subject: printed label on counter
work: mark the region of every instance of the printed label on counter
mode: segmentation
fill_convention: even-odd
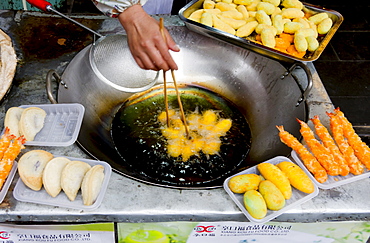
[[[79,243],[83,242],[96,243],[115,243],[114,223],[103,223],[101,224],[92,224],[70,225],[10,225],[0,224],[0,243],[13,243],[36,242],[55,242],[62,243],[66,242],[71,243]]]
[[[370,236],[370,222],[354,221],[356,222],[332,222],[298,223],[270,222],[263,224],[256,224],[249,222],[170,222],[148,223],[117,223],[117,227],[118,243],[137,243],[141,242],[170,243],[264,243],[318,243],[361,242],[367,242]]]

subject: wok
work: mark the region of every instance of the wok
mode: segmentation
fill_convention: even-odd
[[[251,147],[248,155],[233,173],[278,155],[286,155],[290,154],[290,149],[279,141],[276,125],[284,125],[285,129],[294,135],[299,137],[299,125],[295,117],[307,122],[307,111],[305,99],[312,85],[312,79],[309,69],[303,64],[298,62],[288,66],[284,63],[279,62],[231,44],[212,39],[188,30],[186,27],[179,26],[167,28],[181,49],[179,53],[172,54],[180,69],[176,72],[177,83],[184,85],[196,85],[216,93],[232,102],[248,122],[251,134]],[[48,95],[52,102],[67,103],[79,103],[85,106],[85,115],[78,139],[78,143],[88,154],[97,159],[109,162],[116,172],[133,179],[154,185],[173,188],[190,189],[212,188],[221,187],[224,179],[229,173],[217,180],[193,185],[171,184],[157,180],[127,166],[117,152],[111,134],[112,122],[115,116],[126,100],[137,93],[120,90],[116,86],[102,80],[101,75],[97,75],[96,66],[93,62],[95,49],[104,47],[105,43],[113,43],[120,46],[124,49],[128,48],[125,35],[113,35],[100,38],[97,42],[86,47],[75,56],[69,64],[61,77],[51,70],[47,78]],[[51,83],[53,78],[57,79],[59,84],[56,98],[52,97]],[[297,69],[305,71],[307,80],[299,80],[293,75]],[[136,68],[134,62],[129,62],[129,66],[124,68],[128,70]],[[160,76],[154,86],[162,85],[163,81]],[[111,60],[110,53],[106,53],[105,60]],[[122,75],[122,79],[130,77],[131,73]],[[122,55],[123,60],[131,58]]]

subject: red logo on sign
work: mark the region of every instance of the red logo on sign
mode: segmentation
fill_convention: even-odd
[[[4,231],[0,231],[0,239],[9,239],[10,236],[8,232]]]
[[[195,229],[196,232],[200,233],[205,232],[210,233],[214,231],[215,230],[215,226],[197,226]]]

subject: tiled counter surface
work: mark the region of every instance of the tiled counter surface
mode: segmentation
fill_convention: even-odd
[[[182,190],[165,188],[144,184],[128,178],[113,172],[103,202],[98,209],[91,211],[78,210],[16,201],[12,195],[12,191],[18,179],[17,174],[6,197],[0,207],[0,222],[74,222],[136,222],[169,221],[248,221],[222,188],[206,190]],[[321,190],[317,197],[296,208],[292,209],[275,219],[277,221],[300,222],[366,220],[370,214],[370,195],[369,178],[329,190]],[[21,63],[16,76],[14,85],[8,97],[0,106],[0,122],[3,122],[5,111],[10,107],[25,104],[35,104],[50,103],[45,93],[45,75],[48,70],[53,69],[59,71],[63,70],[75,53],[68,51],[65,55],[45,61],[45,59]],[[326,125],[328,121],[324,119],[326,111],[332,111],[332,104],[312,63],[307,63],[313,75],[313,88],[307,100],[310,117],[318,114]],[[19,28],[28,26],[22,25],[22,19],[29,13],[0,11],[0,21],[6,32],[16,30],[11,34],[13,38],[20,32]],[[48,147],[36,147],[40,149],[45,149],[54,154],[72,157],[89,158],[76,144],[64,148]],[[94,27],[95,22],[100,22],[100,32],[113,31],[120,28],[117,21],[98,16],[92,17],[86,16],[88,24],[91,19]],[[166,24],[183,25],[176,16],[166,18]],[[48,40],[36,38],[36,34],[35,39],[44,43],[47,50]],[[16,50],[21,46],[16,40]],[[37,13],[36,15],[48,18],[48,16]],[[39,53],[40,56],[46,53]]]

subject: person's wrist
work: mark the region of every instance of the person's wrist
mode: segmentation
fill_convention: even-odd
[[[141,5],[139,4],[134,4],[126,9],[125,11],[121,12],[118,16],[119,19],[122,24],[127,23],[131,20],[136,19],[138,14],[142,13],[144,11]]]
[[[124,28],[129,27],[128,25],[132,25],[133,23],[139,19],[141,19],[143,15],[146,15],[146,13],[143,8],[140,4],[136,4],[128,8],[123,12],[118,15],[118,18]]]

